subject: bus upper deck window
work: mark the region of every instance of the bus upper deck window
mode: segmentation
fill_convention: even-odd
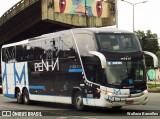
[[[103,49],[111,49],[112,48],[111,43],[107,38],[106,40],[102,40],[101,43]]]
[[[129,38],[125,38],[123,41],[123,47],[126,48],[131,48],[132,46],[131,47],[131,42]]]
[[[112,44],[113,44],[112,47],[113,45],[113,50],[119,50],[120,48],[120,47],[117,41],[113,41]]]

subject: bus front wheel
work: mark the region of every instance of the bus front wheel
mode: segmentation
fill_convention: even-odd
[[[77,91],[75,94],[74,99],[74,105],[77,111],[78,109],[79,111],[84,109],[83,100],[81,91]]]
[[[24,104],[29,104],[30,102],[29,93],[27,89],[25,88],[23,91],[23,98]]]

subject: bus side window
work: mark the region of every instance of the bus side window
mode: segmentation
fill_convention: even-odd
[[[42,48],[38,47],[34,47],[34,57],[35,55],[34,60],[42,60],[42,56],[44,52],[44,50]]]
[[[96,46],[93,35],[89,34],[76,34],[75,36],[76,40],[79,50],[81,56],[88,56],[91,55],[87,52],[89,51],[96,51]]]
[[[68,58],[72,59],[76,58],[76,54],[74,49],[72,48],[71,47],[68,53],[68,55],[69,53]]]
[[[72,49],[64,50],[60,50],[59,52],[59,56],[58,54],[59,58],[75,59],[76,57],[75,50],[71,48]]]
[[[7,63],[11,63],[16,62],[16,53],[15,55],[16,51],[16,48],[14,46],[10,46],[12,47],[3,48],[2,53],[2,61],[6,62]]]
[[[17,47],[16,45],[16,58],[17,62],[21,62],[24,61],[23,48],[23,46],[22,45],[18,45]]]
[[[105,81],[103,81],[107,79],[103,79],[102,76],[103,72],[102,74],[102,70],[99,59],[96,57],[92,57],[90,58],[83,58],[84,68],[86,75],[86,76],[88,80],[93,82],[96,83],[100,84],[104,84]]]
[[[6,50],[6,48],[3,48],[2,51],[2,60],[3,62],[7,63]]]
[[[75,59],[76,57],[76,53],[74,47],[74,42],[72,37],[68,35],[69,36],[61,37],[59,42],[60,46],[59,47],[60,51],[59,55],[60,53],[60,58],[64,58]]]
[[[28,61],[34,60],[34,48],[29,45],[31,44],[27,44],[24,48],[25,50],[24,54],[25,56],[25,60]]]
[[[50,60],[56,58],[57,58],[59,48],[59,44],[60,45],[58,41],[59,41],[59,38],[53,38],[55,39],[52,38],[50,39],[48,39],[41,41],[41,47],[43,51],[41,51],[42,53],[41,52],[42,56],[42,59]]]
[[[94,81],[95,79],[94,73],[94,69],[93,65],[87,65],[89,66],[84,66],[84,67],[86,74],[88,80],[94,82],[96,81]]]

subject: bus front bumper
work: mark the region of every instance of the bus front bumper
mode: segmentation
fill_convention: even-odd
[[[139,94],[134,94],[127,97],[126,98],[122,96],[115,96],[107,95],[106,98],[104,97],[99,100],[101,100],[100,102],[102,103],[98,103],[99,101],[98,102],[96,101],[95,100],[96,106],[105,107],[111,108],[114,107],[120,106],[135,105],[145,105],[147,103],[148,97],[148,92],[146,89],[143,93]]]

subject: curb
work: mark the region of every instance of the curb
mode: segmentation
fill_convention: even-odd
[[[147,91],[150,93],[160,93],[160,91]]]
[[[156,93],[160,93],[160,90],[156,90],[148,89],[148,92]]]

